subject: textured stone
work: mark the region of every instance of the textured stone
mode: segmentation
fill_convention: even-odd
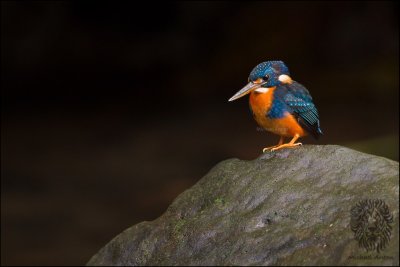
[[[293,149],[286,149],[263,154],[257,159],[250,161],[235,159],[226,160],[216,165],[211,171],[191,188],[179,195],[163,215],[154,221],[140,223],[131,227],[113,239],[94,256],[89,260],[88,265],[399,265],[399,166],[397,162],[334,145],[318,146],[307,145]],[[350,228],[350,210],[359,200],[380,198],[385,201],[393,215],[391,240],[386,248],[378,254],[359,247]]]

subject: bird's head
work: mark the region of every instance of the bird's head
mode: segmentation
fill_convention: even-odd
[[[265,88],[276,86],[283,83],[291,82],[289,71],[286,65],[281,61],[268,61],[259,64],[252,70],[249,76],[247,85],[237,92],[234,96],[228,100],[231,101],[235,100],[255,90]]]

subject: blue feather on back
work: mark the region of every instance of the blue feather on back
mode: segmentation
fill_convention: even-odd
[[[266,115],[270,118],[275,119],[284,117],[285,112],[289,112],[291,114],[295,116],[301,126],[316,138],[323,134],[320,128],[319,116],[318,112],[312,100],[311,96],[306,88],[293,80],[293,84],[288,84],[280,85],[275,89],[273,97],[274,97],[272,105],[269,111]]]

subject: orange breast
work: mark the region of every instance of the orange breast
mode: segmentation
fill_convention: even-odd
[[[266,115],[269,111],[272,105],[273,99],[273,93],[276,87],[270,87],[268,91],[264,93],[259,93],[255,91],[251,92],[249,102],[255,119],[258,124],[266,130],[281,136],[292,137],[298,133],[300,137],[306,135],[306,133],[298,123],[296,119],[291,114],[287,112],[283,118],[273,119],[268,118]]]

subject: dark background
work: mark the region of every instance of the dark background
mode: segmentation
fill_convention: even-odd
[[[1,265],[82,265],[114,236],[134,224],[159,217],[176,196],[196,182],[219,161],[234,157],[247,160],[256,159],[263,147],[275,144],[280,138],[258,130],[249,110],[247,97],[228,104],[228,99],[246,83],[249,72],[258,63],[269,60],[282,60],[289,66],[293,78],[309,88],[319,111],[324,135],[318,142],[309,137],[302,139],[302,143],[337,144],[398,160],[399,65],[398,4],[393,2],[272,2],[234,3],[184,2],[139,4],[135,2],[21,2],[1,1],[1,89],[2,93],[1,149]]]

